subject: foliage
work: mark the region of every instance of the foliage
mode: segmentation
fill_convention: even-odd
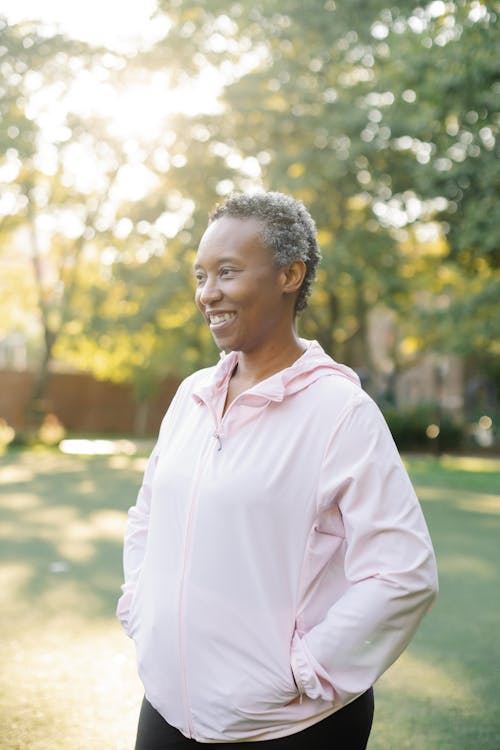
[[[304,200],[317,222],[324,259],[310,308],[299,324],[304,335],[317,338],[335,357],[376,373],[383,359],[395,374],[415,361],[424,350],[454,351],[491,369],[498,354],[500,331],[495,309],[499,289],[498,138],[498,5],[462,0],[456,4],[363,2],[289,2],[281,9],[269,0],[237,3],[203,0],[196,4],[159,1],[157,14],[167,19],[162,38],[129,54],[91,46],[41,31],[34,22],[2,27],[0,79],[2,124],[0,172],[7,186],[0,206],[1,334],[19,330],[40,343],[40,369],[35,401],[43,409],[43,392],[51,359],[55,357],[104,378],[134,381],[138,398],[145,398],[167,372],[183,373],[214,360],[216,350],[192,303],[191,262],[211,206],[233,189],[277,188]],[[127,91],[144,89],[155,76],[162,87],[189,86],[208,71],[217,71],[223,84],[217,106],[210,113],[158,115],[157,128],[128,130],[75,103],[74,91],[90,76],[96,96],[125,96]],[[388,340],[370,341],[370,317],[379,309],[389,311],[396,331]],[[22,296],[23,306],[13,305],[13,289]]]
[[[467,353],[498,347],[498,326],[483,304],[485,286],[493,291],[498,284],[498,220],[491,206],[497,192],[498,116],[495,94],[499,84],[495,51],[499,28],[494,10],[465,1],[455,6],[434,3],[420,9],[405,3],[389,10],[384,3],[324,4],[287,3],[286,12],[277,12],[273,3],[261,2],[230,7],[211,1],[201,3],[193,16],[184,4],[162,6],[174,20],[171,47],[190,51],[199,65],[218,62],[207,50],[222,23],[232,30],[225,49],[233,49],[236,41],[255,56],[254,66],[225,87],[223,115],[202,118],[191,126],[192,138],[201,121],[208,146],[223,141],[227,150],[227,162],[235,165],[233,178],[215,184],[217,193],[239,187],[239,169],[253,163],[266,187],[283,190],[305,200],[317,221],[325,259],[314,303],[302,326],[305,333],[319,339],[329,351],[357,366],[374,367],[368,342],[368,315],[377,304],[394,309],[400,317],[402,331],[420,342],[420,350],[434,347]],[[454,321],[467,318],[474,334],[466,337]],[[391,352],[398,369],[405,357],[397,350]],[[204,163],[205,172],[210,175],[214,168]],[[481,217],[488,214],[488,227]]]
[[[423,404],[416,407],[402,409],[390,408],[383,409],[384,415],[399,451],[422,451],[439,453],[445,451],[456,451],[463,446],[465,433],[463,424],[446,413],[440,413],[437,406],[432,404]]]

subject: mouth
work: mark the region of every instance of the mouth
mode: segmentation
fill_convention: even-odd
[[[236,317],[236,313],[232,312],[208,312],[207,317],[209,325],[212,330],[218,329],[222,327],[226,324],[231,321]]]

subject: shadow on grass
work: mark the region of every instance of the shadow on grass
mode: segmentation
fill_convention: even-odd
[[[406,653],[381,680],[377,688],[376,722],[368,750],[407,748],[414,750],[497,750],[500,733],[500,717],[496,705],[500,664],[498,591],[500,575],[500,500],[495,494],[500,462],[474,466],[450,460],[412,459],[407,463],[422,503],[436,549],[440,572],[440,597]],[[6,575],[4,616],[14,637],[17,622],[24,628],[23,644],[37,642],[41,620],[46,619],[51,629],[44,637],[55,654],[65,629],[53,625],[59,612],[74,609],[84,629],[68,635],[76,654],[64,653],[61,663],[82,661],[82,670],[86,658],[96,661],[95,639],[86,633],[93,628],[109,628],[122,580],[121,562],[122,541],[127,509],[134,502],[145,461],[123,456],[78,458],[49,453],[24,453],[0,459],[0,522],[2,533],[0,557]],[[107,634],[102,645],[103,664],[109,643]],[[62,692],[74,678],[61,677]],[[26,612],[36,610],[33,622],[26,620]],[[95,685],[101,684],[96,673]]]
[[[16,454],[14,461],[8,456],[0,460],[0,517],[1,539],[0,560],[6,576],[13,588],[12,595],[19,602],[45,601],[48,616],[57,591],[65,591],[68,605],[82,608],[80,614],[92,618],[98,616],[109,617],[114,611],[122,577],[122,545],[127,509],[134,503],[144,467],[145,460],[123,456],[78,458],[65,456],[52,452],[28,453]]]

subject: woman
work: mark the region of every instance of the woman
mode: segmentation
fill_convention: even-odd
[[[135,506],[129,512],[124,554],[125,580],[117,614],[137,647],[139,672],[145,687],[136,750],[180,748],[200,742],[230,747],[237,742],[252,742],[279,750],[310,747],[361,750],[366,747],[372,720],[374,682],[403,651],[434,598],[437,588],[435,557],[419,504],[382,416],[352,370],[333,361],[317,343],[298,338],[295,327],[296,313],[304,308],[320,257],[314,222],[301,202],[279,193],[232,196],[215,210],[199,246],[195,264],[196,302],[222,354],[218,365],[192,374],[181,385],[165,417]]]

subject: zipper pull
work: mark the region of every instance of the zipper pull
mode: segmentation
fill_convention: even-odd
[[[217,452],[220,452],[222,448],[221,436],[220,435],[218,431],[216,431],[213,433],[213,437],[217,440],[218,444]]]
[[[296,674],[292,667],[292,677],[298,692],[299,705],[302,705],[304,696],[306,694],[301,680],[298,674],[298,669]]]

